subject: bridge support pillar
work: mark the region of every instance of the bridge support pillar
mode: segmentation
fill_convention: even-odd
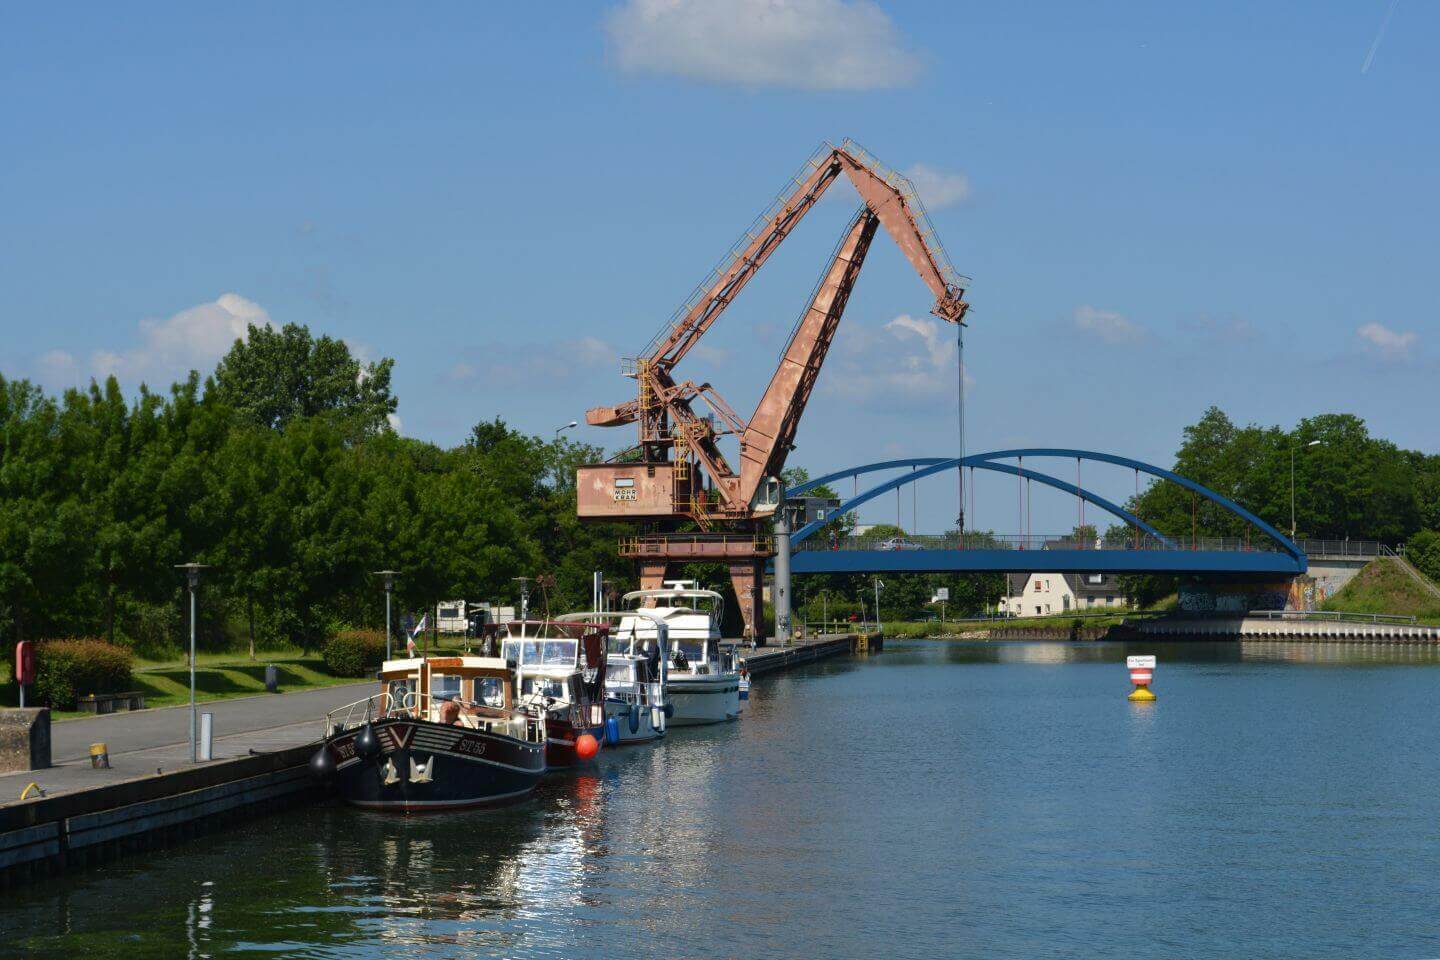
[[[775,551],[773,565],[772,602],[774,610],[776,642],[781,645],[788,643],[793,635],[791,619],[792,580],[791,573],[790,528],[782,494],[781,502],[775,513],[774,531]]]

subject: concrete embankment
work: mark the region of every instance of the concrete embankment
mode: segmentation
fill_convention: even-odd
[[[1440,627],[1398,622],[1327,619],[1243,617],[1187,618],[1181,619],[1158,619],[1127,624],[1117,630],[1122,640],[1131,636],[1146,638],[1267,639],[1327,642],[1386,643],[1440,643]]]
[[[796,641],[786,646],[770,646],[740,651],[739,655],[751,675],[756,676],[836,656],[867,652],[879,652],[883,647],[883,637],[877,633],[863,634],[826,634]]]

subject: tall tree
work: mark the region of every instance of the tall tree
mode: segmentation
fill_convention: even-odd
[[[221,400],[234,408],[242,419],[261,427],[280,428],[295,419],[335,412],[363,433],[371,434],[384,430],[398,403],[389,391],[393,361],[389,357],[373,363],[361,363],[343,340],[312,336],[307,327],[290,323],[279,329],[251,324],[244,339],[237,339],[214,373],[215,387]]]

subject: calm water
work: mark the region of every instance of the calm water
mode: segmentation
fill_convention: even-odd
[[[13,893],[0,902],[0,952],[88,958],[240,955],[258,957],[824,957],[1440,957],[1440,650],[1290,645],[1147,645],[1160,656],[1156,705],[1129,705],[1119,644],[916,645],[758,681],[747,717],[736,725],[674,733],[667,744],[608,755],[592,777],[553,776],[535,799],[510,810],[401,819],[324,805]]]

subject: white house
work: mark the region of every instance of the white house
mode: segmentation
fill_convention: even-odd
[[[1007,575],[1007,596],[1000,601],[1001,613],[1018,617],[1053,616],[1075,611],[1100,610],[1109,607],[1123,607],[1127,603],[1115,575],[1098,573],[1075,574],[1034,573]]]

